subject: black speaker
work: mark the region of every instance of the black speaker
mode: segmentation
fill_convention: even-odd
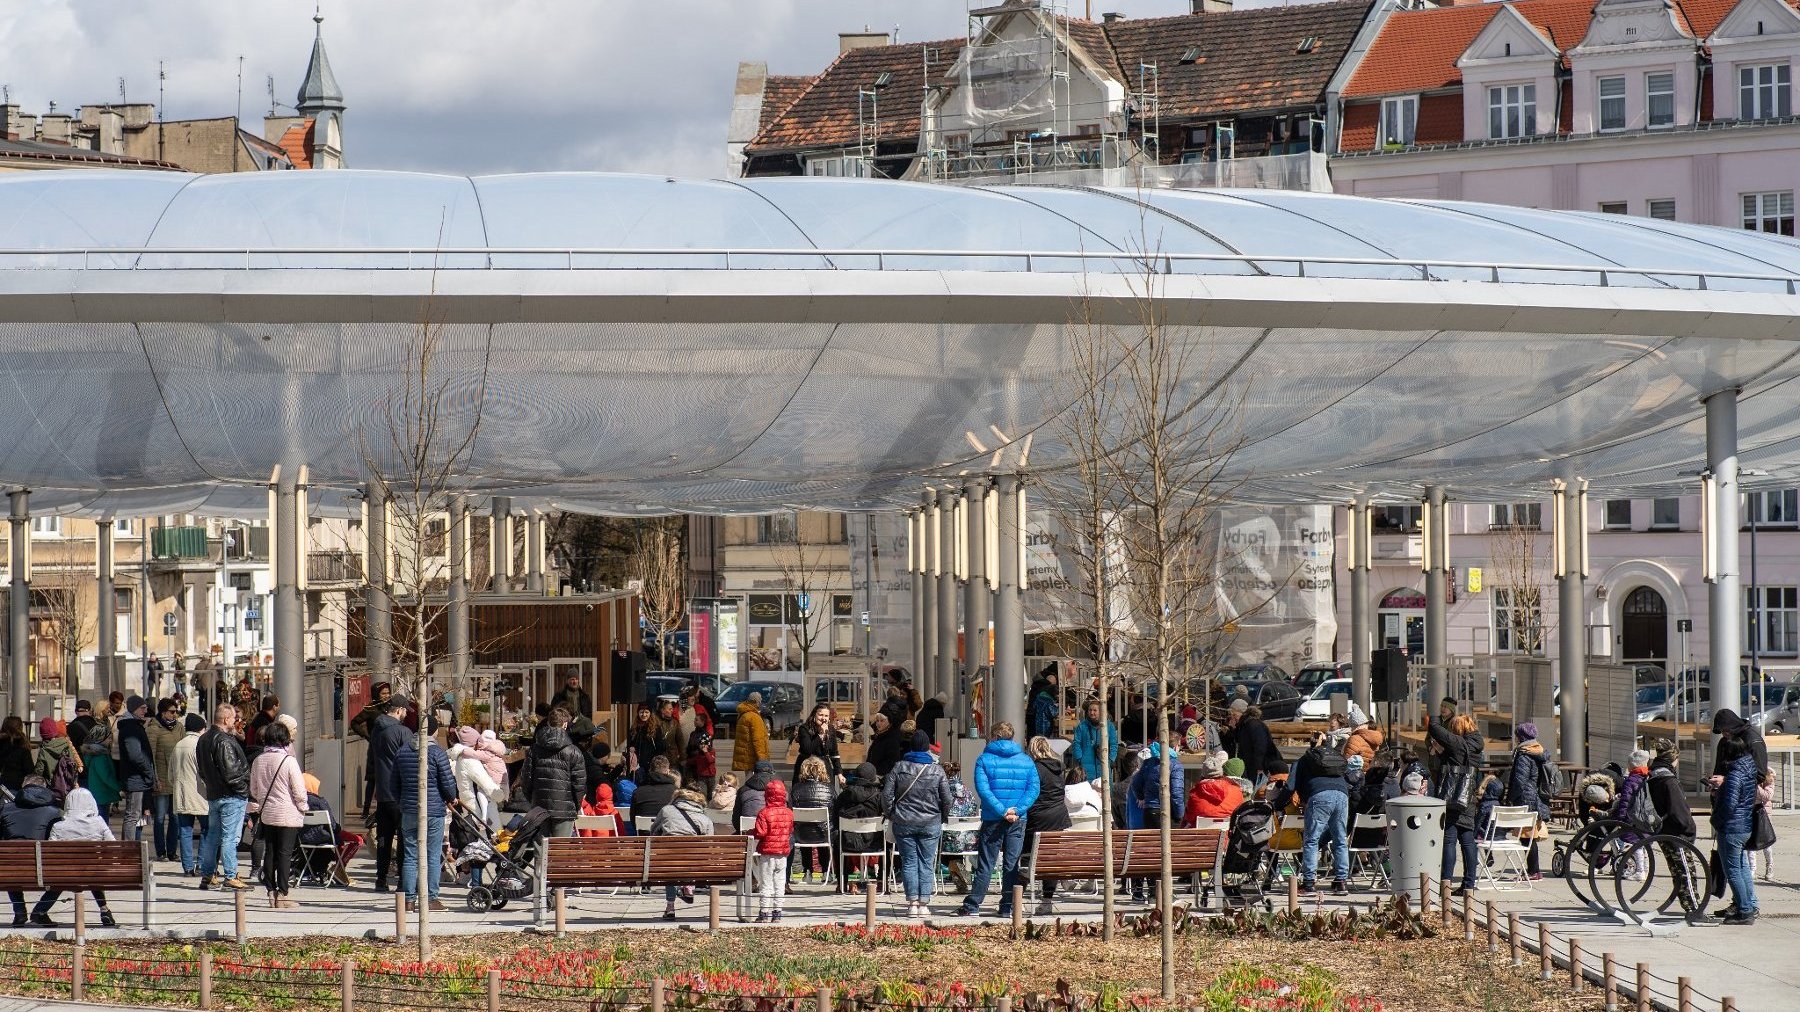
[[[629,704],[647,701],[647,657],[642,651],[614,650],[611,655],[611,702],[615,704]]]
[[[1370,674],[1372,701],[1378,703],[1400,703],[1406,700],[1408,692],[1408,659],[1404,652],[1397,648],[1384,648],[1372,652]]]

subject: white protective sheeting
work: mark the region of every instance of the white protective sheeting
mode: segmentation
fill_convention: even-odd
[[[1647,494],[1685,490],[1702,452],[1702,396],[1740,388],[1743,460],[1773,483],[1800,481],[1800,415],[1791,410],[1800,370],[1800,244],[1782,237],[1638,219],[1446,202],[1393,202],[1302,192],[939,186],[842,178],[706,181],[575,173],[482,177],[345,171],[214,176],[92,172],[13,174],[0,193],[0,422],[13,437],[0,452],[0,486],[33,488],[35,506],[98,512],[257,512],[271,467],[305,463],[322,489],[351,490],[394,452],[387,429],[421,332],[433,333],[446,432],[481,426],[463,474],[469,489],[582,510],[755,512],[786,506],[874,510],[910,505],[922,481],[980,469],[1053,471],[1067,460],[1055,419],[1074,394],[1068,360],[1092,321],[1128,329],[1140,317],[1147,283],[1192,350],[1191,391],[1230,407],[1242,443],[1229,476],[1242,499],[1271,503],[1326,502],[1358,491],[1403,498],[1428,481],[1455,488],[1462,499],[1509,499],[1558,477],[1585,476],[1599,492]]]

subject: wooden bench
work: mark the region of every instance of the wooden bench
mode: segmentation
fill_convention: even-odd
[[[1065,831],[1038,834],[1027,872],[1027,881],[1104,878],[1103,833],[1094,831],[1075,832]],[[1198,896],[1201,874],[1211,874],[1217,882],[1226,849],[1226,832],[1214,829],[1172,829],[1169,850],[1173,877],[1192,879]],[[1112,832],[1114,878],[1155,878],[1162,874],[1162,852],[1161,830],[1115,830]]]
[[[150,841],[52,841],[0,840],[0,889],[12,891],[45,890],[84,892],[91,890],[141,890],[144,929],[151,928],[154,887]]]
[[[606,838],[555,838],[548,841],[543,875],[545,887],[553,891],[558,934],[564,930],[566,889],[575,888],[685,885],[710,887],[709,920],[714,929],[718,923],[719,887],[745,881],[750,871],[751,838],[743,835],[696,836],[658,836],[638,835]]]

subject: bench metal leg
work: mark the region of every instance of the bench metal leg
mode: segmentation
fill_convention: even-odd
[[[533,926],[542,929],[545,918],[545,897],[547,886],[547,840],[538,849],[534,876],[536,880],[533,892]]]

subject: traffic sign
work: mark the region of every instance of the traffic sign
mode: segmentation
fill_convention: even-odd
[[[173,611],[164,613],[163,622],[165,634],[172,635],[177,631],[178,623],[176,614]]]
[[[796,602],[800,611],[803,616],[810,616],[811,608],[811,598],[810,594],[804,592],[797,595]]]

